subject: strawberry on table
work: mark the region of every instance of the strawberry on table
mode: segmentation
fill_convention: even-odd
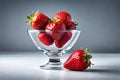
[[[46,35],[48,34],[44,32],[40,32],[38,35],[38,38],[40,42],[47,46],[48,46],[52,45],[54,41],[51,37],[52,36]]]
[[[93,57],[89,54],[89,52],[87,48],[86,51],[82,50],[78,50],[74,51],[66,61],[64,64],[64,68],[68,69],[69,70],[81,71],[87,69],[90,65],[91,67],[91,61],[89,60]]]
[[[70,32],[65,32],[61,39],[59,40],[55,40],[55,44],[57,48],[61,48],[71,39],[72,35],[72,33]]]
[[[55,40],[60,40],[63,35],[65,30],[66,30],[66,27],[64,23],[60,21],[54,21],[50,23],[46,26],[46,31],[49,30],[49,32],[46,32],[51,36],[53,36],[51,37]],[[63,31],[63,32],[62,33],[62,31]]]
[[[61,12],[56,13],[54,17],[54,18],[59,20],[59,19],[63,21],[64,22],[66,26],[70,23],[68,22],[72,20],[70,19],[72,19],[70,14],[68,12],[64,11],[59,11]]]
[[[26,17],[29,19],[28,23],[30,24],[32,28],[36,30],[45,29],[46,26],[50,20],[51,19],[44,14],[39,12],[35,12],[37,13],[33,13],[29,16]]]

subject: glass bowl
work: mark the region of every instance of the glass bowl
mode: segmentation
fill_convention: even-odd
[[[48,64],[47,62],[45,65],[40,66],[40,68],[45,69],[52,70],[50,69],[54,70],[63,69],[63,67],[60,57],[61,59],[61,56],[71,49],[73,46],[77,41],[80,35],[80,32],[82,31],[78,30],[66,30],[64,31],[60,30],[56,31],[44,30],[27,30],[28,33],[34,44],[37,48],[38,49],[44,52],[49,58]]]

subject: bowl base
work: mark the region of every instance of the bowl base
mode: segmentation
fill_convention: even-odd
[[[41,69],[52,70],[63,70],[63,64],[60,62],[53,62],[55,63],[51,62],[48,62],[47,64],[40,66]]]

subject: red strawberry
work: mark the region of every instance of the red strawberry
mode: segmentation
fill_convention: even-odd
[[[81,71],[86,69],[91,65],[91,61],[89,60],[93,57],[89,54],[88,49],[85,50],[87,51],[81,50],[77,50],[73,52],[64,64],[64,68],[71,70]]]
[[[63,36],[59,41],[55,40],[55,43],[56,47],[61,48],[71,39],[72,35],[72,33],[70,32],[65,32]]]
[[[71,21],[71,16],[68,12],[64,11],[61,11],[57,13],[56,14],[54,17],[55,19],[59,19],[63,21],[64,22],[66,26],[70,23],[68,22]]]
[[[29,22],[27,23],[31,24],[32,28],[36,30],[45,29],[46,26],[50,20],[50,18],[48,18],[45,14],[37,12],[35,13],[34,13],[29,16],[26,17],[29,19]]]
[[[77,24],[72,21],[69,21],[67,27],[68,30],[76,30],[76,26]]]
[[[45,45],[48,46],[52,45],[54,41],[51,37],[52,36],[47,35],[45,32],[41,32],[38,34],[38,38],[40,41],[41,42]]]
[[[57,22],[52,22],[47,25],[46,27],[46,31],[49,30],[51,31],[47,32],[50,36],[51,35],[54,40],[60,40],[64,33],[64,29],[65,31],[66,29],[66,27],[64,23],[60,21],[55,21]],[[61,32],[62,30],[63,32]]]

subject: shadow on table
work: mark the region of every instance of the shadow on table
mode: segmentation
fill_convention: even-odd
[[[82,71],[85,72],[92,72],[103,73],[114,74],[112,73],[116,74],[120,74],[120,68],[115,66],[110,67],[112,66],[108,67],[100,66],[96,66],[98,67],[87,69],[89,70]]]

